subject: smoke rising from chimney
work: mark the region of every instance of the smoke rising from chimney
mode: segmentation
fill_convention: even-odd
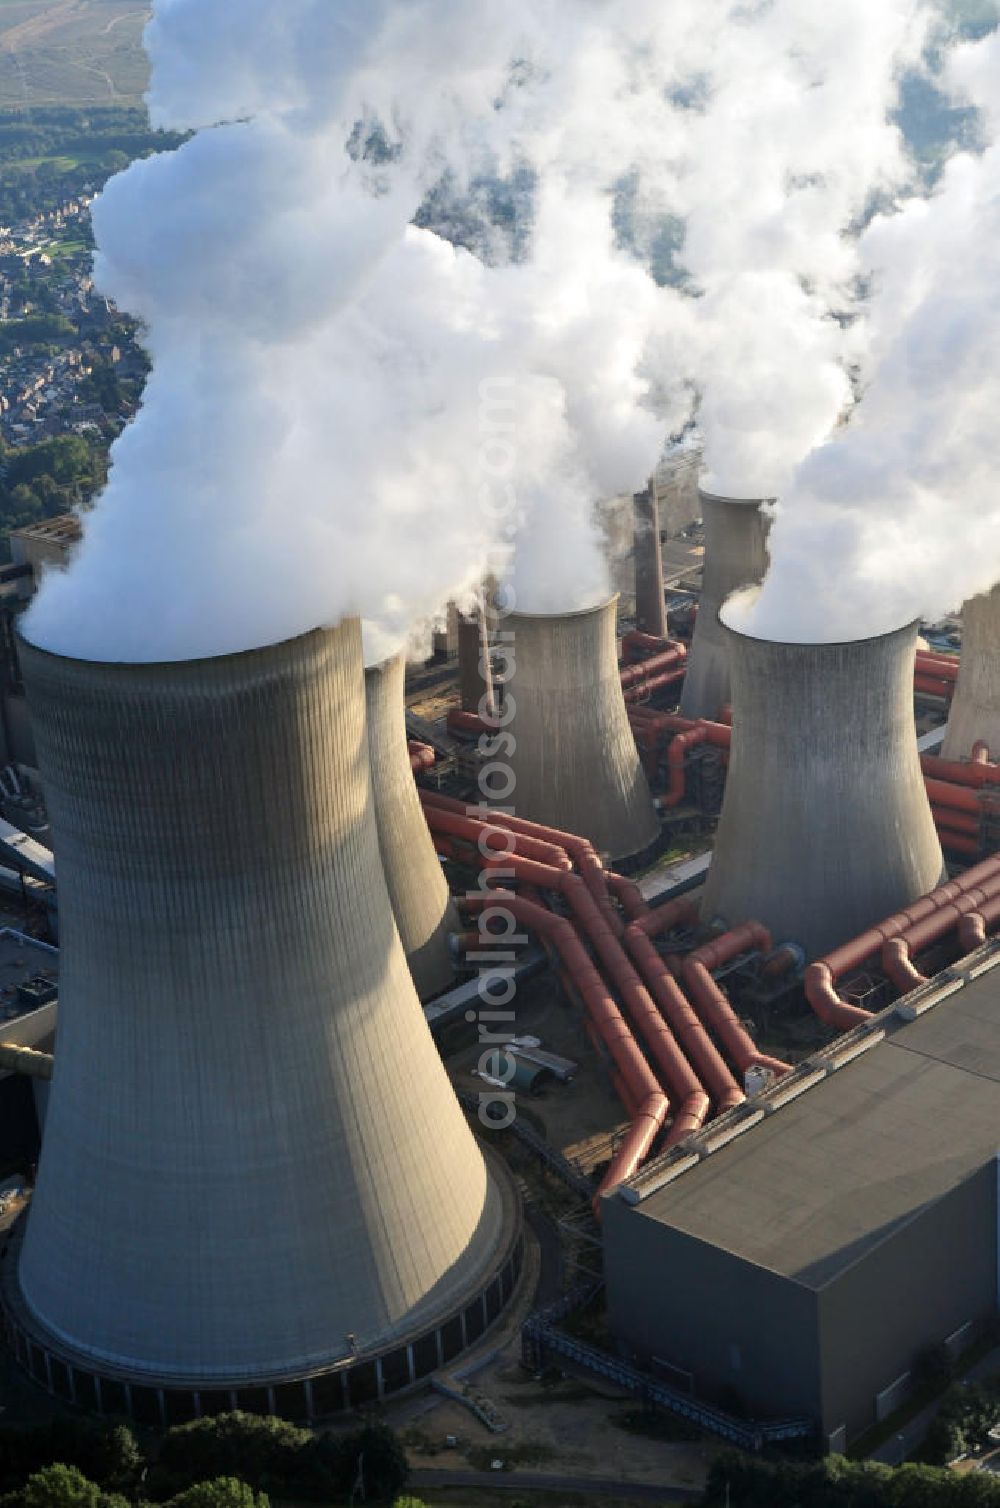
[[[1000,390],[996,353],[1000,340],[1000,34],[955,50],[945,75],[958,100],[973,102],[982,112],[985,147],[952,157],[933,196],[876,219],[862,238],[861,255],[874,280],[869,320],[872,363],[864,397],[848,425],[804,460],[779,508],[770,538],[772,569],[758,599],[730,604],[729,620],[762,637],[795,641],[842,641],[882,632],[920,617],[935,619],[1000,581],[1000,480],[995,436]]]
[[[107,186],[94,208],[97,286],[143,322],[154,369],[140,415],[115,445],[112,474],[70,572],[47,579],[25,625],[36,643],[81,658],[185,659],[257,646],[357,613],[381,630],[389,654],[414,622],[471,593],[502,551],[516,547],[515,582],[524,611],[559,611],[596,604],[609,591],[595,511],[598,500],[639,488],[697,400],[716,489],[771,495],[840,418],[852,395],[846,369],[865,344],[858,324],[856,223],[874,193],[891,197],[912,187],[913,172],[892,119],[902,69],[918,64],[925,41],[924,9],[914,0],[846,0],[829,15],[807,0],[732,5],[731,0],[514,0],[500,10],[480,0],[156,0],[148,33],[153,121],[197,132],[180,150],[135,164]],[[534,185],[523,248],[479,257],[412,223],[444,174],[460,186],[481,172],[524,172]],[[505,388],[513,403],[512,511],[498,522],[495,479],[484,465],[483,393]]]

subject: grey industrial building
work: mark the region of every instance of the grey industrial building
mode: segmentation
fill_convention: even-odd
[[[610,1324],[622,1347],[648,1367],[707,1398],[742,1405],[755,1417],[805,1415],[815,1420],[831,1450],[839,1450],[904,1401],[914,1364],[925,1349],[944,1343],[957,1353],[996,1310],[998,1299],[998,1145],[1000,1141],[1000,954],[989,953],[986,970],[936,982],[831,1048],[839,1061],[812,1060],[772,1093],[771,1106],[736,1112],[697,1148],[680,1149],[605,1201],[604,1228]]]

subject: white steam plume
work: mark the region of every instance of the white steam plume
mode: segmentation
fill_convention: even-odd
[[[849,640],[885,631],[918,617],[935,618],[1000,581],[1000,472],[995,421],[1000,405],[1000,140],[1000,35],[959,50],[948,70],[956,92],[982,108],[988,146],[956,157],[948,164],[934,197],[874,221],[864,238],[861,252],[875,275],[870,327],[876,366],[852,423],[806,459],[781,505],[771,536],[772,568],[759,599],[730,609],[730,622],[763,637],[805,642]]]
[[[112,475],[71,571],[47,580],[25,626],[39,644],[89,658],[168,659],[253,647],[355,612],[384,626],[387,648],[449,598],[470,593],[515,530],[520,534],[516,575],[522,606],[544,611],[587,605],[608,591],[594,504],[641,485],[698,389],[717,485],[739,492],[776,491],[794,463],[836,423],[850,392],[844,372],[858,336],[829,314],[849,306],[857,256],[844,230],[873,192],[896,192],[908,175],[890,115],[901,68],[919,56],[924,29],[912,0],[846,0],[833,16],[806,0],[740,5],[722,0],[515,0],[500,9],[482,0],[159,0],[149,32],[154,120],[199,133],[177,152],[137,164],[108,186],[95,208],[98,286],[145,322],[154,369],[141,414],[115,447]],[[537,184],[525,256],[494,266],[410,225],[429,189],[446,170],[460,183],[483,169],[530,168]],[[693,287],[661,289],[615,217],[628,184],[637,222],[687,221],[680,259]],[[485,465],[482,391],[511,393],[515,426],[509,475],[498,479]],[[498,485],[516,500],[498,523]]]

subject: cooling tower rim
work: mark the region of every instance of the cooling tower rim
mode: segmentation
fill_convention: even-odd
[[[160,660],[125,659],[115,660],[92,659],[64,654],[36,643],[20,628],[15,629],[15,643],[47,661],[80,671],[100,669],[108,672],[164,674],[203,667],[254,661],[266,656],[286,653],[296,647],[330,638],[352,624],[356,624],[360,635],[360,619],[353,615],[346,615],[332,626],[321,626],[283,640],[273,641],[256,647],[214,655]]]
[[[734,496],[699,486],[698,491],[699,500],[732,506],[758,509],[768,506],[773,506],[778,500],[776,496]]]
[[[536,622],[549,624],[598,616],[606,614],[612,609],[616,609],[620,599],[620,594],[616,592],[600,603],[587,608],[576,609],[565,612],[545,613],[520,611],[516,610],[506,615],[507,622],[515,620],[526,622]]]
[[[724,616],[728,603],[721,608],[716,616],[716,621],[725,634],[735,639],[790,651],[812,651],[816,653],[825,650],[837,650],[864,646],[919,632],[920,620],[915,619],[891,629],[853,639],[805,640],[782,640],[729,625]]]

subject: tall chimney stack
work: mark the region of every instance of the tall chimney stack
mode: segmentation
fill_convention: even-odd
[[[39,1172],[13,1285],[9,1256],[4,1300],[19,1352],[49,1387],[103,1410],[181,1418],[235,1406],[307,1416],[380,1396],[439,1364],[443,1333],[466,1338],[464,1314],[499,1279],[509,1195],[485,1165],[446,1076],[414,990],[386,891],[371,792],[360,625],[353,620],[286,644],[200,662],[147,665],[85,663],[20,646],[59,861],[61,956],[59,1041]]]
[[[506,707],[515,706],[508,730],[515,746],[509,762],[514,790],[502,804],[512,806],[520,816],[583,836],[614,862],[641,853],[657,840],[660,826],[630,727],[622,693],[617,655],[616,597],[601,606],[563,615],[512,614],[505,622],[515,666],[507,686]]]
[[[700,491],[705,537],[703,587],[680,707],[683,717],[717,719],[721,707],[731,701],[730,671],[727,638],[718,617],[728,597],[741,588],[760,584],[766,572],[768,522],[762,511],[762,500],[729,499]]]
[[[455,978],[449,948],[449,935],[462,929],[420,805],[410,761],[406,729],[405,686],[405,657],[402,653],[365,672],[368,735],[375,816],[385,878],[400,938],[420,999],[427,1000],[449,988]]]
[[[634,547],[636,622],[638,630],[664,640],[667,636],[668,626],[664,592],[663,565],[659,507],[655,477],[643,492],[634,495]]]
[[[981,741],[987,745],[992,759],[1000,759],[1000,586],[970,600],[963,607],[963,643],[959,674],[943,747],[943,756],[950,760],[964,760],[970,757],[974,745]]]
[[[912,689],[917,632],[914,624],[887,635],[851,643],[785,645],[724,628],[732,671],[733,745],[723,808],[701,914],[707,923],[719,917],[732,927],[753,919],[765,923],[777,941],[797,942],[813,960],[936,887],[945,865],[919,766]]]

